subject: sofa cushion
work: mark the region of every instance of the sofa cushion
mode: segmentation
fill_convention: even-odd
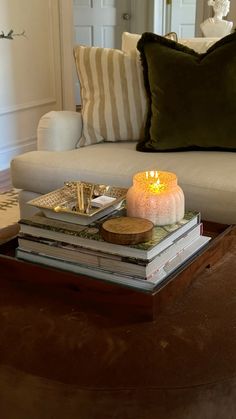
[[[236,181],[235,160],[236,154],[228,152],[192,151],[187,152],[151,153],[136,152],[136,142],[125,142],[109,143],[105,142],[64,152],[39,151],[29,152],[14,158],[11,164],[12,181],[15,187],[40,194],[46,193],[63,186],[64,181],[71,180],[81,180],[129,187],[132,183],[132,177],[136,172],[150,170],[163,170],[175,172],[178,178],[178,182],[185,194],[186,208],[201,210],[202,218],[219,222],[236,223]],[[26,201],[34,196],[27,195]]]
[[[196,150],[200,149],[236,151],[235,123],[236,109],[236,33],[231,34],[215,43],[205,54],[199,54],[185,46],[157,35],[149,33],[144,33],[139,41],[137,47],[140,52],[144,71],[144,80],[149,100],[149,108],[144,140],[139,143],[138,150],[149,151]]]
[[[127,54],[119,50],[104,48],[80,46],[75,46],[74,52],[78,75],[81,87],[83,131],[77,146],[83,146],[104,141],[110,141],[137,140],[143,137],[145,123],[147,110],[147,101],[145,89],[143,83],[142,69],[138,61],[138,57],[135,51]]]

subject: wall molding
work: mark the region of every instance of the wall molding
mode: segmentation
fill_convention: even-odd
[[[61,82],[61,69],[58,65],[58,56],[60,62],[60,45],[57,46],[56,39],[58,37],[55,32],[57,31],[60,38],[60,31],[58,30],[59,22],[59,6],[55,7],[53,0],[48,0],[47,6],[48,12],[48,41],[49,49],[48,72],[50,79],[50,84],[46,93],[45,96],[48,95],[48,97],[42,98],[36,98],[40,95],[34,94],[35,100],[29,101],[26,99],[23,103],[19,103],[7,105],[0,106],[0,115],[4,115],[28,109],[33,108],[40,107],[44,105],[48,105],[60,102],[60,109],[61,107],[61,91],[62,87]]]
[[[53,110],[62,110],[62,104],[61,56],[60,31],[60,19],[59,0],[34,0],[34,2],[29,2],[26,0],[22,0],[22,6],[21,10],[23,22],[26,22],[26,31],[28,40],[24,40],[21,53],[18,49],[18,45],[14,43],[10,45],[10,41],[3,42],[9,54],[7,65],[11,64],[11,55],[16,47],[20,58],[19,62],[20,68],[15,65],[12,67],[12,71],[6,71],[4,66],[3,71],[4,76],[1,81],[2,89],[7,94],[2,99],[0,106],[0,129],[1,133],[0,150],[0,170],[7,169],[10,165],[11,160],[16,156],[29,151],[36,149],[36,142],[38,122],[43,114]],[[6,1],[3,7],[3,22],[7,23],[7,19],[16,19],[16,11],[8,6]],[[24,9],[29,6],[29,13],[24,14]],[[19,89],[14,89],[14,83],[19,83]],[[37,25],[34,25],[34,19],[37,19]],[[30,72],[28,68],[35,70]],[[28,66],[28,59],[30,64],[33,64]],[[38,64],[34,65],[34,60]]]
[[[6,107],[1,107],[0,110],[0,116],[20,111],[42,106],[50,104],[56,103],[57,101],[55,97],[50,97],[48,98],[42,99],[24,103],[16,105],[14,105]]]
[[[18,141],[16,145],[14,145],[7,147],[0,148],[0,171],[5,170],[9,168],[9,165],[7,165],[6,161],[10,162],[13,158],[20,154],[27,153],[25,152],[37,150],[36,149],[37,145],[37,138],[36,136],[34,137],[29,137]]]

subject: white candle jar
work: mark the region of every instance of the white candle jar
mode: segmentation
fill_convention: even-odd
[[[185,201],[183,192],[177,183],[177,177],[174,173],[158,171],[147,171],[145,172],[140,172],[134,175],[133,180],[133,186],[129,188],[126,198],[127,204],[127,215],[131,217],[138,217],[145,218],[153,222],[154,225],[166,225],[173,224],[179,221],[184,217],[185,207]]]

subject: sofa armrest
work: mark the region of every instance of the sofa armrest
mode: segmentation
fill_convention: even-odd
[[[82,120],[80,112],[68,111],[50,111],[41,117],[38,125],[37,134],[37,150],[62,151],[67,150],[74,149],[81,135],[82,124]]]

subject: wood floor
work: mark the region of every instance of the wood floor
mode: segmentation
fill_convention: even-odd
[[[3,192],[10,190],[12,187],[11,179],[10,174],[10,169],[5,169],[7,170],[0,171],[0,193]]]

